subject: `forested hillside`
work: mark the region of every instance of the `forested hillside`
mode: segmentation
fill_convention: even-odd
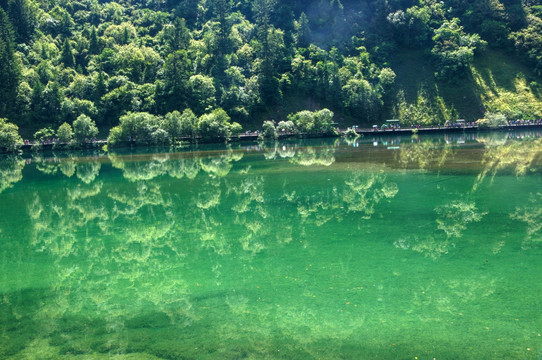
[[[93,120],[104,135],[128,112],[142,112],[160,116],[189,109],[197,116],[222,110],[245,128],[257,128],[265,120],[284,120],[289,113],[305,109],[330,108],[341,124],[369,124],[392,117],[401,119],[402,123],[439,123],[460,117],[475,120],[486,112],[501,112],[509,118],[532,118],[542,116],[542,1],[538,0],[371,0],[365,1],[343,0],[235,0],[117,0],[0,0],[0,117],[18,125],[22,133],[28,136],[38,129],[49,126],[55,129],[65,122],[71,124],[82,114]]]

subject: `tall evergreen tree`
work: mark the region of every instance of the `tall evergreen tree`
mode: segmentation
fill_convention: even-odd
[[[15,111],[14,106],[17,94],[17,89],[20,79],[21,71],[19,63],[15,56],[15,48],[13,28],[12,27],[8,17],[4,10],[0,9],[0,94],[0,117],[11,115]]]
[[[271,15],[276,4],[276,0],[256,0],[253,4],[253,10],[256,21],[258,27],[257,34],[261,47],[260,57],[262,62],[262,65],[260,71],[260,91],[263,99],[266,104],[274,104],[278,99],[278,80],[275,76],[275,69],[273,69],[272,55],[270,51],[269,36],[271,26]]]
[[[160,89],[160,93],[157,93],[159,104],[164,110],[166,112],[183,109],[185,108],[189,93],[189,84],[188,82],[191,75],[191,63],[187,53],[185,50],[179,50],[170,54],[166,59],[163,70],[163,74],[164,78],[163,83],[159,85]]]
[[[28,0],[9,0],[8,5],[8,14],[14,27],[16,34],[16,41],[19,43],[26,43],[30,40],[36,25],[36,10]]]
[[[42,110],[43,106],[42,98],[44,87],[42,83],[36,78],[32,87],[31,100],[31,118],[35,120],[37,123],[41,123],[45,121],[43,117],[44,110]]]
[[[106,94],[107,90],[107,87],[105,81],[105,77],[103,71],[100,70],[98,73],[97,82],[96,80],[94,99],[96,103],[100,103],[101,101],[102,96]]]
[[[175,18],[172,29],[170,26],[171,31],[168,32],[167,37],[165,41],[168,47],[168,51],[186,50],[189,45],[191,37],[190,30],[187,28],[185,18]]]
[[[100,47],[97,35],[96,29],[93,25],[90,35],[89,44],[89,52],[91,55],[95,55],[100,53]]]
[[[61,52],[60,60],[62,64],[64,64],[65,67],[69,67],[74,68],[75,66],[75,60],[71,44],[68,38],[66,38],[63,44]]]
[[[214,10],[216,18],[219,24],[218,30],[213,50],[212,48],[213,63],[211,66],[211,73],[217,82],[221,84],[225,81],[225,71],[227,67],[227,62],[226,55],[231,52],[231,46],[229,37],[231,32],[231,23],[228,17],[231,11],[232,5],[231,0],[216,0],[214,3]]]
[[[310,32],[309,21],[305,13],[303,12],[302,12],[299,19],[298,23],[297,36],[297,45],[298,47],[307,48],[310,43]]]

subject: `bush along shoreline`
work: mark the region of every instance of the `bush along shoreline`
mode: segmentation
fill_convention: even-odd
[[[182,113],[178,111],[171,112],[162,117],[145,112],[130,112],[120,117],[119,124],[111,129],[106,140],[97,140],[98,130],[94,121],[86,115],[80,115],[71,125],[65,122],[56,130],[49,128],[40,129],[33,136],[33,142],[22,139],[15,124],[9,123],[5,118],[0,118],[0,153],[11,153],[23,150],[39,151],[56,150],[97,149],[107,144],[107,148],[116,148],[140,146],[169,146],[175,148],[194,143],[220,143],[245,140],[267,141],[288,137],[319,138],[344,136],[350,138],[369,133],[373,134],[394,132],[398,134],[414,131],[435,132],[494,130],[515,128],[519,126],[542,126],[542,119],[534,121],[508,120],[501,113],[487,113],[475,123],[470,123],[466,126],[462,123],[428,127],[413,126],[402,128],[398,126],[390,128],[385,125],[379,127],[375,125],[372,129],[360,129],[356,127],[340,130],[334,120],[334,113],[326,108],[315,111],[306,110],[288,115],[287,120],[278,121],[268,120],[263,122],[261,130],[253,131],[244,131],[239,123],[231,122],[231,118],[223,109],[219,108],[197,117],[191,109],[185,109]]]

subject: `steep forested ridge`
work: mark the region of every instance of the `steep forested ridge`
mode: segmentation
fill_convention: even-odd
[[[21,132],[28,134],[47,126],[57,128],[64,122],[71,124],[82,114],[92,119],[105,135],[127,113],[149,113],[160,117],[189,108],[197,117],[222,109],[233,120],[248,128],[269,119],[284,120],[288,112],[326,107],[334,111],[339,121],[345,123],[371,123],[395,116],[405,123],[441,123],[461,116],[473,121],[487,111],[500,112],[511,118],[533,118],[542,116],[542,2],[538,0],[418,0],[317,0],[311,1],[289,0],[162,0],[158,1],[126,0],[113,1],[83,0],[0,0],[0,116],[20,126]]]

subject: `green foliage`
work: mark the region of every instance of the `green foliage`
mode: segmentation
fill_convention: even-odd
[[[241,125],[237,123],[230,123],[230,118],[224,110],[219,108],[214,110],[210,113],[204,114],[198,119],[193,112],[189,109],[184,110],[182,114],[177,111],[169,112],[162,120],[160,117],[144,112],[129,112],[128,114],[121,116],[119,125],[112,128],[108,138],[108,145],[115,146],[127,142],[134,142],[138,144],[159,144],[174,143],[181,138],[186,137],[193,138],[200,137],[205,140],[209,140],[218,139],[225,140],[234,134],[237,135],[242,131]]]
[[[459,25],[459,19],[454,18],[450,21],[445,20],[439,28],[434,31],[433,40],[435,44],[431,51],[432,55],[437,59],[440,70],[438,74],[442,79],[451,80],[460,75],[464,75],[473,61],[474,51],[484,47],[488,44],[477,34],[468,35],[463,31],[463,27]]]
[[[502,114],[498,113],[494,113],[486,112],[484,118],[480,119],[477,120],[477,123],[480,128],[497,128],[500,126],[504,126],[508,125],[508,122],[506,116]]]
[[[535,68],[535,72],[540,76],[542,75],[542,19],[538,17],[530,16],[528,18],[529,26],[519,31],[512,33],[510,37],[514,43],[515,47],[522,53],[527,54],[528,58]]]
[[[15,50],[16,45],[14,39],[14,35],[12,26],[7,15],[1,7],[0,9],[0,95],[0,116],[13,115],[17,110],[13,107],[16,98],[17,88],[20,80],[21,72],[20,64],[16,57]]]
[[[53,129],[49,127],[47,127],[41,129],[34,133],[33,137],[36,142],[41,142],[52,141],[55,135],[55,133]]]
[[[191,95],[191,101],[190,103],[195,105],[194,109],[195,113],[200,115],[204,113],[212,110],[216,105],[216,101],[215,94],[216,90],[212,79],[213,78],[199,74],[190,77],[189,82],[190,89]]]
[[[314,126],[315,130],[321,133],[329,135],[337,135],[337,131],[333,125],[333,121],[334,113],[326,108],[314,113]]]
[[[356,139],[361,136],[356,132],[356,130],[352,128],[348,128],[346,132],[344,132],[344,137],[348,138],[349,139]]]
[[[305,110],[288,116],[288,120],[293,123],[300,133],[311,134],[319,134],[336,135],[337,133],[333,125],[333,112],[328,109],[324,109],[313,112]],[[293,127],[289,124],[283,124],[281,125],[290,129]]]
[[[267,139],[275,139],[278,137],[277,130],[273,121],[264,121],[263,125],[262,126],[262,136]]]
[[[98,133],[98,129],[95,123],[89,116],[82,114],[73,122],[74,135],[79,142],[85,142],[90,140],[95,137]]]
[[[4,118],[0,118],[0,152],[11,152],[16,150],[22,145],[23,141],[18,132],[18,127],[14,124],[10,123]]]
[[[165,115],[163,126],[170,136],[173,141],[177,140],[182,137],[195,138],[197,134],[197,124],[198,120],[195,114],[189,109],[185,109],[182,114],[177,111],[174,111]]]
[[[457,114],[453,106],[446,106],[441,97],[431,97],[425,89],[420,89],[417,94],[416,103],[407,103],[404,96],[404,92],[399,92],[397,102],[397,106],[395,111],[395,115],[400,121],[401,125],[405,126],[418,125],[425,126],[430,125],[443,124],[447,121],[452,121],[457,119]]]
[[[242,125],[236,122],[232,122],[230,126],[231,136],[233,137],[237,137],[242,133],[243,129]]]
[[[63,143],[69,143],[73,140],[74,134],[72,127],[67,123],[65,122],[61,125],[60,125],[56,133],[58,141],[58,142]]]
[[[198,128],[199,134],[202,138],[207,140],[214,139],[219,139],[224,140],[230,137],[231,133],[232,135],[231,128],[230,118],[228,115],[223,109],[220,108],[215,110],[208,114],[205,114],[200,117],[198,121]]]
[[[396,74],[395,73],[392,69],[388,68],[384,68],[380,71],[379,78],[379,83],[385,88],[391,87],[394,83],[396,78]]]
[[[406,81],[400,72],[402,59],[398,57],[406,48],[432,55],[433,64],[417,64],[422,69],[427,68],[452,92],[461,79],[472,83],[471,72],[487,40],[492,49],[507,49],[513,46],[539,76],[542,72],[541,12],[539,2],[459,1],[330,1],[309,2],[268,0],[246,1],[217,0],[197,1],[184,0],[148,1],[90,1],[0,0],[0,115],[24,127],[57,126],[64,122],[70,123],[82,114],[92,117],[103,131],[117,123],[120,117],[132,113],[148,113],[167,125],[155,127],[144,134],[150,143],[200,135],[194,117],[206,115],[202,124],[207,124],[214,109],[223,109],[234,120],[245,126],[260,126],[266,116],[280,117],[300,109],[289,104],[293,99],[310,104],[310,108],[325,106],[336,112],[340,121],[370,124],[393,115],[398,108],[410,122],[421,116],[423,123],[442,121],[453,112],[432,88],[427,103],[409,93],[409,103],[396,101],[397,92]],[[533,115],[540,102],[540,91],[533,86],[528,110],[517,106],[509,109],[490,98],[491,92],[466,94],[474,108],[503,112],[508,116]],[[303,133],[333,133],[330,121],[302,113],[297,119]],[[188,107],[196,114],[183,122],[180,112]],[[427,109],[432,119],[422,119]],[[514,91],[506,96],[512,99]],[[116,130],[112,134],[125,134]]]
[[[280,121],[277,125],[277,131],[281,133],[294,133],[296,132],[296,128],[293,122],[288,120],[289,121]]]
[[[314,115],[311,111],[306,110],[295,113],[288,115],[288,121],[291,121],[296,127],[300,133],[312,133],[314,126]]]
[[[129,112],[128,114],[121,116],[119,120],[120,124],[118,126],[121,130],[121,135],[120,140],[125,141],[136,141],[140,143],[153,143],[153,133],[160,129],[158,117],[154,115],[144,112]]]
[[[62,47],[60,61],[67,67],[74,67],[75,65],[75,57],[74,57],[72,48],[69,40],[66,38],[64,42]]]
[[[163,84],[157,94],[160,98],[164,108],[169,111],[186,107],[188,88],[189,90],[189,80],[192,68],[192,65],[187,53],[185,50],[177,50],[166,57],[163,69]]]

